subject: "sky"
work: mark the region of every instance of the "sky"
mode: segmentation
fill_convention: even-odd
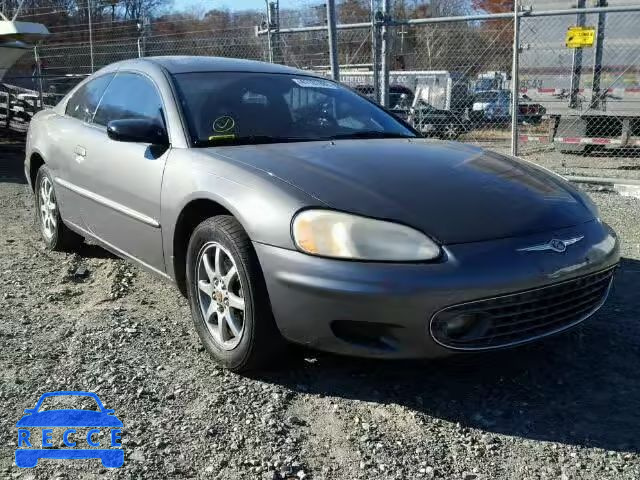
[[[204,1],[190,0],[175,0],[173,4],[174,8],[180,10],[187,9],[191,6],[195,6],[206,9],[223,8],[231,10],[243,10],[250,9],[263,11],[265,8],[265,0],[208,0]],[[288,8],[304,2],[299,0],[280,0],[281,8]]]

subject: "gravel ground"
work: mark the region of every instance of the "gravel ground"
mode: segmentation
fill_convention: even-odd
[[[640,479],[640,324],[638,318],[640,275],[640,200],[600,190],[592,192],[606,220],[616,228],[622,238],[624,258],[609,301],[597,315],[572,332],[520,350],[430,362],[380,362],[349,359],[303,351],[295,353],[282,370],[245,378],[222,370],[205,354],[193,329],[187,303],[173,287],[96,247],[86,246],[75,255],[45,252],[34,225],[34,210],[30,194],[21,180],[20,147],[0,145],[0,478],[155,478],[290,479]],[[98,460],[62,461],[44,460],[34,469],[22,470],[13,465],[17,421],[45,390],[89,390],[97,392],[108,409],[113,407],[123,424],[124,468],[105,470]],[[80,266],[87,269],[86,275],[76,275]]]

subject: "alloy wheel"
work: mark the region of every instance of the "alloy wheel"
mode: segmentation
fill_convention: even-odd
[[[444,137],[447,139],[452,140],[458,137],[458,131],[456,126],[452,122],[445,127],[444,132]]]
[[[39,202],[40,218],[44,235],[49,240],[55,236],[57,225],[57,208],[53,186],[50,179],[45,176],[41,179],[40,187]]]
[[[231,350],[238,346],[244,334],[245,320],[245,303],[243,291],[236,263],[229,251],[217,242],[209,242],[201,248],[198,258],[196,276],[198,292],[198,303],[207,328],[215,343],[223,350]]]

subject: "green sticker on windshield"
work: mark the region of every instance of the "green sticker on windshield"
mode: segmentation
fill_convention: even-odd
[[[214,132],[221,133],[227,133],[231,131],[235,128],[235,120],[231,117],[227,115],[223,115],[225,116],[218,117],[213,123],[212,127]]]

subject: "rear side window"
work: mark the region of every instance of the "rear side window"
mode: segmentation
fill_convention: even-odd
[[[67,103],[65,113],[74,118],[90,123],[102,96],[109,83],[113,78],[114,74],[106,74],[91,80],[76,91],[72,96]]]
[[[101,101],[94,118],[94,123],[106,126],[111,120],[130,119],[153,119],[163,126],[162,103],[160,97],[153,83],[143,76],[133,73],[124,72],[118,73],[109,85]]]

